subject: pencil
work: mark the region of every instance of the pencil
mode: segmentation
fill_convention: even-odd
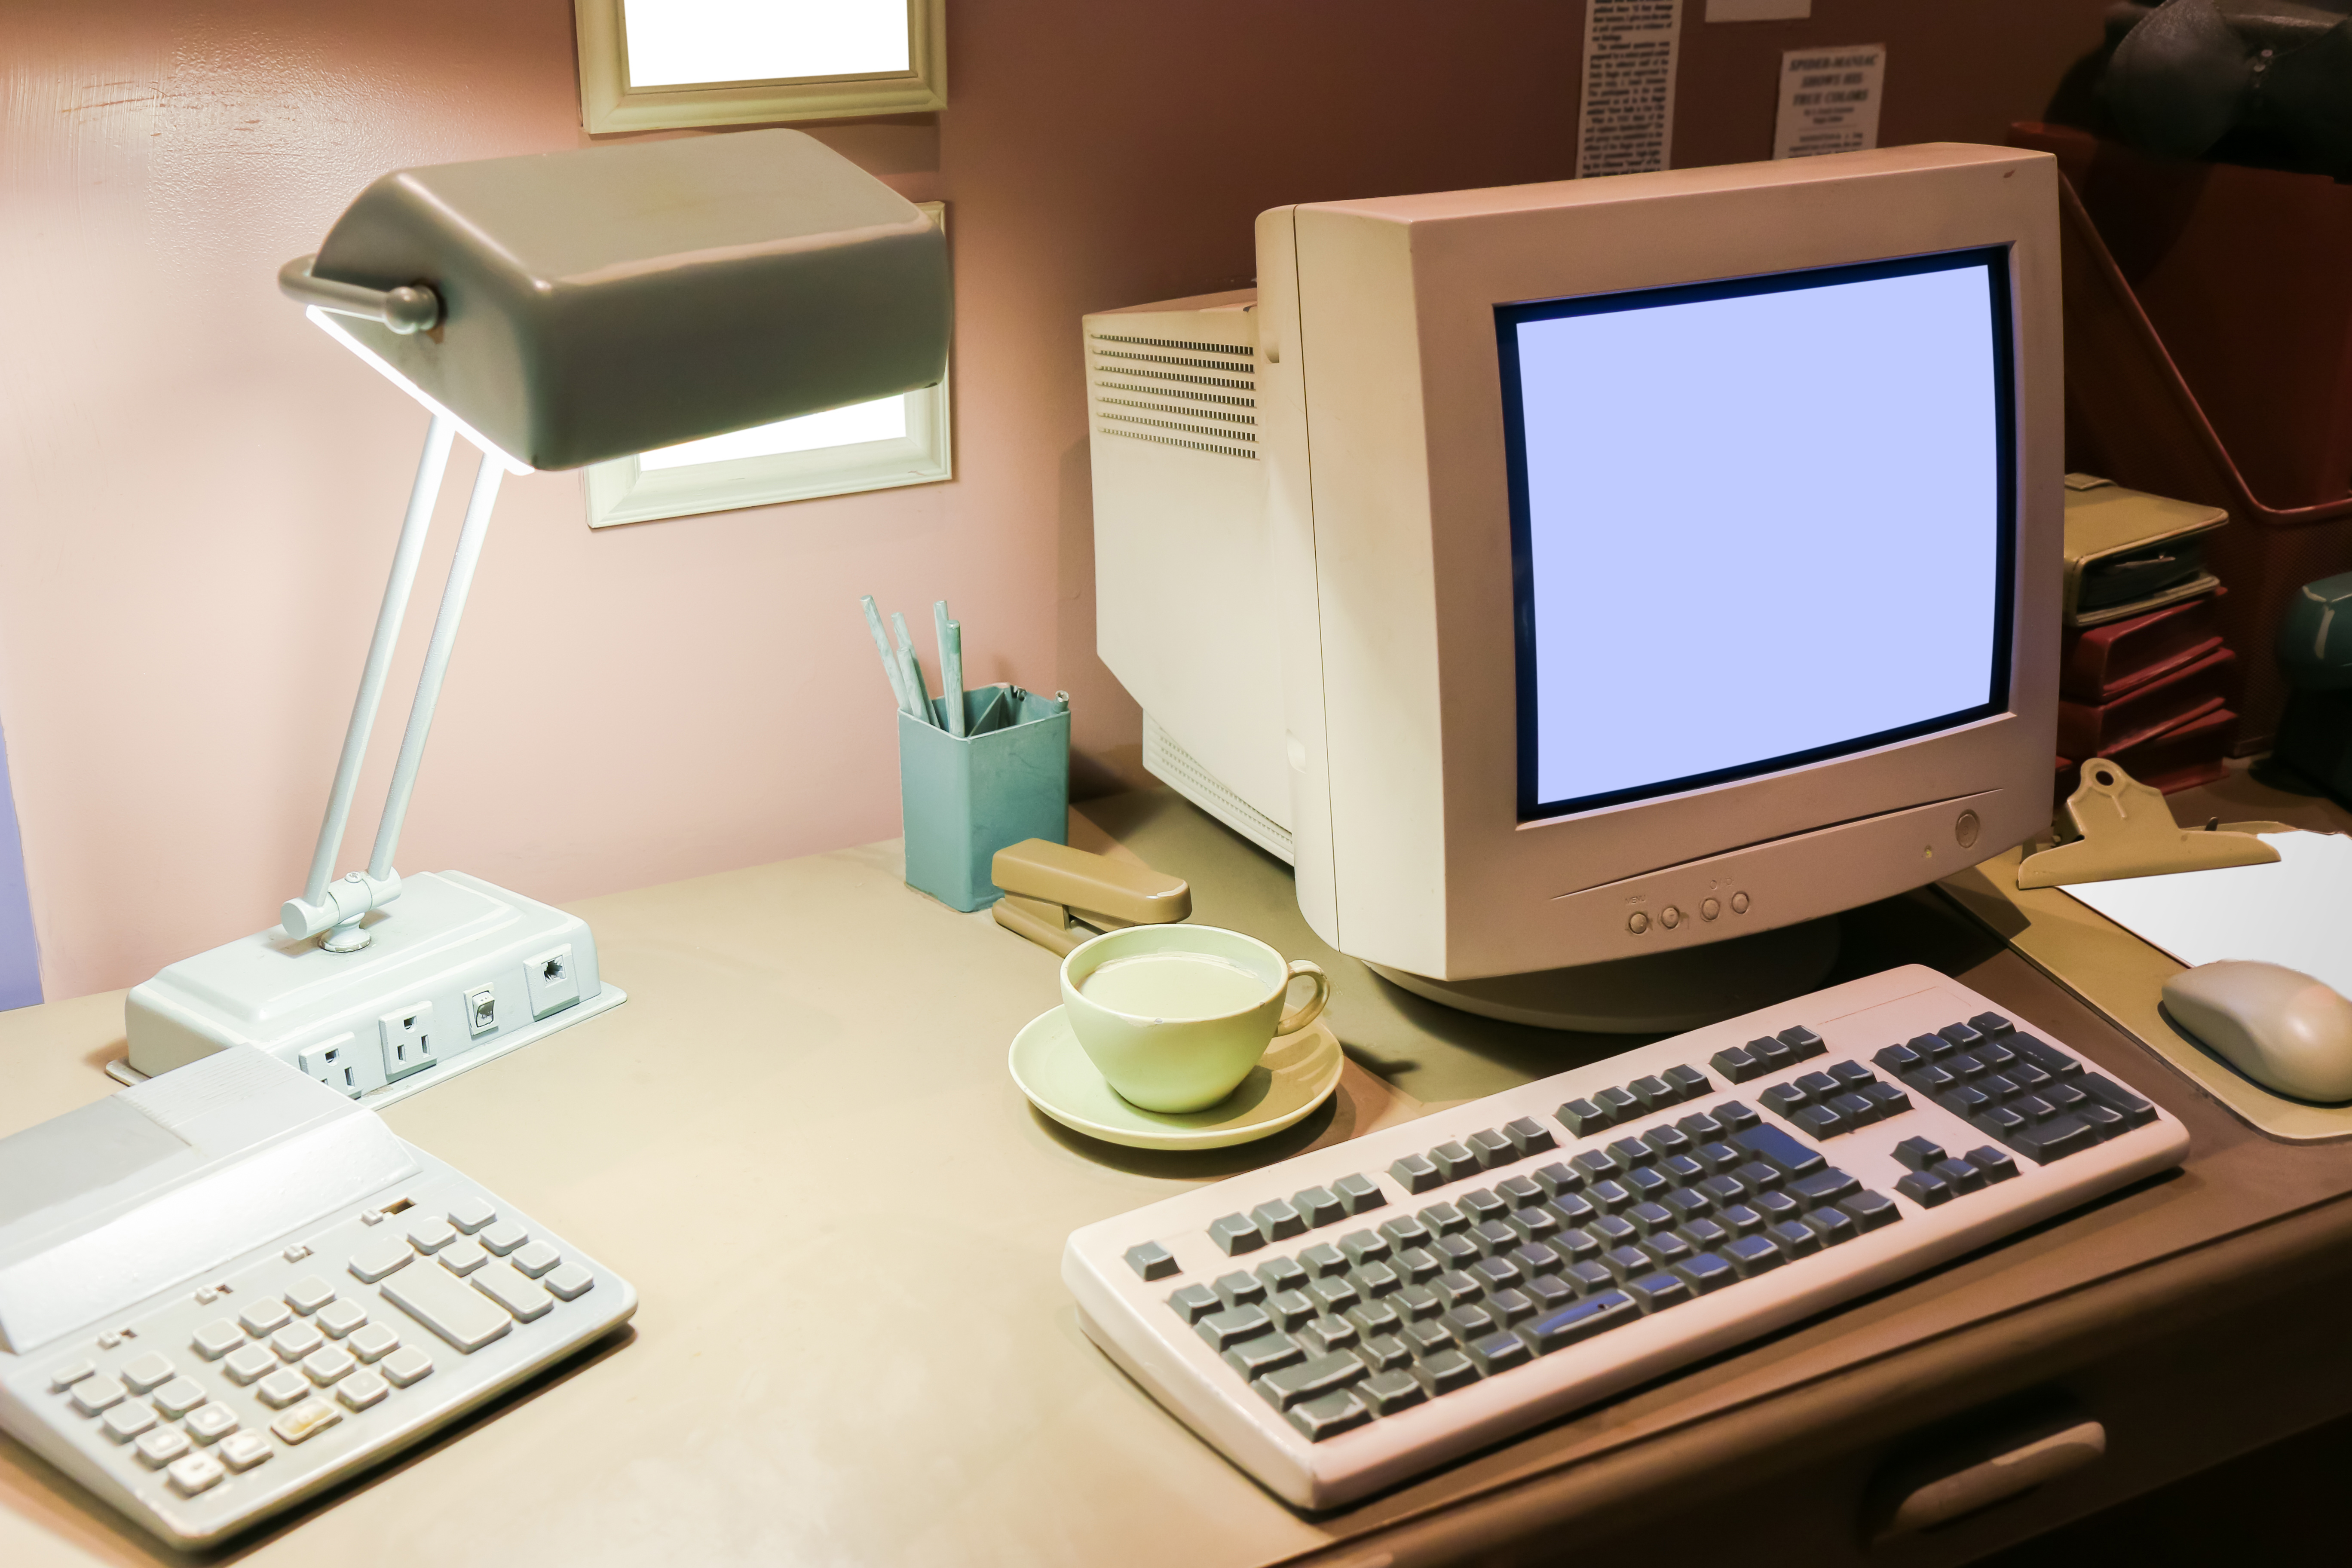
[[[916,716],[923,721],[937,726],[937,720],[931,710],[928,689],[902,613],[891,612],[890,621],[898,640],[898,654],[904,679],[916,704]]]
[[[874,641],[880,655],[886,675],[900,711],[912,713],[913,705],[906,690],[899,664],[882,622],[875,599],[870,595],[862,596],[861,605]]]
[[[963,700],[963,683],[960,623],[950,619],[946,600],[935,601],[934,615],[941,666],[942,697],[950,733],[960,737],[966,734],[966,718]]]

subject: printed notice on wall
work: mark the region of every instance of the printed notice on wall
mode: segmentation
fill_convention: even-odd
[[[1877,145],[1885,51],[1881,45],[1793,50],[1783,55],[1773,157],[1779,159],[1872,149]]]
[[[1654,171],[1669,167],[1681,0],[1589,0],[1584,47],[1585,68],[1577,162],[1578,177]]]
[[[1811,0],[1706,0],[1706,22],[1717,23],[1810,18]]]

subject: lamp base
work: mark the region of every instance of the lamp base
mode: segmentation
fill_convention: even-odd
[[[336,952],[274,927],[173,964],[129,993],[125,1005],[130,1068],[146,1076],[163,1072],[232,1045],[252,1045],[347,1095],[381,1106],[616,1006],[625,994],[600,979],[593,933],[581,919],[458,871],[404,878],[399,900],[362,922],[373,940],[360,952]]]

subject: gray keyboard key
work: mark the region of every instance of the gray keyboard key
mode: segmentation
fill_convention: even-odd
[[[1189,1324],[1195,1323],[1213,1311],[1220,1310],[1223,1304],[1212,1289],[1205,1285],[1194,1284],[1181,1288],[1168,1298],[1168,1304]]]
[[[1382,1222],[1379,1227],[1380,1234],[1386,1237],[1398,1250],[1424,1247],[1433,1238],[1433,1234],[1417,1218],[1412,1215],[1399,1215]]]
[[[1408,1193],[1416,1194],[1428,1191],[1444,1184],[1445,1179],[1432,1161],[1423,1155],[1416,1153],[1404,1156],[1392,1163],[1389,1173]]]
[[[1502,1219],[1510,1210],[1513,1205],[1497,1193],[1486,1189],[1476,1189],[1464,1194],[1454,1200],[1455,1206],[1470,1219],[1474,1226]]]
[[[1483,1169],[1493,1169],[1514,1162],[1521,1157],[1518,1149],[1507,1133],[1496,1129],[1487,1129],[1474,1133],[1465,1141]]]
[[[1556,1274],[1547,1273],[1533,1278],[1520,1289],[1536,1305],[1537,1314],[1541,1316],[1559,1311],[1572,1304],[1577,1298],[1577,1291]]]
[[[1345,1274],[1352,1262],[1340,1249],[1328,1243],[1319,1243],[1302,1249],[1297,1256],[1297,1262],[1313,1279]]]
[[[1287,1202],[1278,1198],[1257,1205],[1251,1212],[1250,1216],[1264,1239],[1268,1242],[1285,1239],[1303,1234],[1307,1228],[1306,1219]]]
[[[1679,1099],[1687,1100],[1710,1093],[1713,1087],[1704,1071],[1685,1064],[1670,1068],[1661,1076],[1676,1089]]]
[[[1469,1357],[1482,1373],[1491,1376],[1526,1363],[1533,1357],[1528,1345],[1518,1334],[1505,1331],[1497,1331],[1471,1342],[1465,1347]]]
[[[1441,1321],[1457,1340],[1464,1342],[1498,1331],[1501,1325],[1496,1318],[1478,1305],[1465,1302],[1450,1310]]]
[[[1371,1335],[1353,1348],[1353,1353],[1377,1373],[1402,1370],[1409,1367],[1412,1359],[1410,1349],[1402,1338],[1394,1335]]]
[[[1551,1195],[1538,1183],[1527,1175],[1521,1174],[1505,1178],[1496,1184],[1495,1190],[1511,1210],[1540,1205]]]
[[[1429,1159],[1445,1182],[1453,1182],[1477,1173],[1482,1168],[1475,1154],[1466,1144],[1457,1141],[1450,1141],[1429,1151]]]
[[[1266,1286],[1269,1290],[1278,1291],[1302,1289],[1311,1277],[1293,1258],[1279,1257],[1266,1260],[1254,1270],[1255,1277]]]
[[[1215,1279],[1212,1287],[1223,1308],[1262,1303],[1267,1293],[1266,1287],[1261,1279],[1252,1274],[1236,1271]]]
[[[1221,1352],[1244,1341],[1272,1331],[1275,1324],[1265,1310],[1255,1304],[1220,1310],[1208,1314],[1194,1323],[1195,1331],[1213,1348]]]
[[[1482,1308],[1506,1327],[1512,1327],[1536,1315],[1539,1309],[1537,1300],[1520,1288],[1507,1288],[1492,1291],[1482,1304]]]
[[[1424,1402],[1428,1396],[1419,1381],[1405,1368],[1376,1373],[1351,1391],[1379,1415],[1388,1415]]]
[[[1307,1352],[1293,1338],[1278,1333],[1259,1336],[1227,1348],[1223,1353],[1223,1359],[1246,1380],[1253,1380],[1267,1373],[1304,1362]]]
[[[1349,1215],[1360,1215],[1384,1205],[1387,1200],[1377,1183],[1368,1175],[1359,1173],[1343,1177],[1332,1184],[1332,1189]]]
[[[1232,1214],[1213,1222],[1209,1230],[1211,1239],[1229,1257],[1258,1249],[1265,1245],[1265,1237],[1261,1235],[1255,1223],[1243,1214]]]
[[[1315,1279],[1302,1292],[1324,1310],[1336,1313],[1356,1304],[1360,1298],[1355,1287],[1344,1277]]]
[[[1369,1423],[1374,1418],[1370,1407],[1352,1391],[1346,1391],[1293,1405],[1285,1412],[1286,1419],[1311,1441],[1319,1441]]]
[[[1146,1242],[1129,1248],[1124,1256],[1127,1262],[1141,1279],[1150,1281],[1171,1276],[1180,1271],[1177,1262],[1163,1246],[1156,1242]],[[500,1253],[511,1251],[511,1247],[501,1248],[493,1247],[491,1250]]]
[[[1423,1285],[1444,1270],[1444,1262],[1427,1247],[1412,1247],[1400,1253],[1391,1265],[1409,1285]]]
[[[1522,1158],[1550,1150],[1558,1146],[1554,1135],[1533,1118],[1521,1117],[1505,1125],[1501,1131],[1512,1142],[1518,1155]]]
[[[1318,1314],[1320,1308],[1301,1290],[1276,1291],[1264,1305],[1263,1309],[1277,1328],[1286,1332],[1294,1331]]]
[[[1442,1395],[1477,1382],[1481,1375],[1475,1364],[1458,1347],[1437,1351],[1420,1359],[1412,1373],[1432,1396]]]
[[[1295,1194],[1290,1203],[1310,1227],[1318,1227],[1334,1223],[1346,1216],[1347,1211],[1336,1194],[1328,1188],[1312,1187]]]
[[[1349,1349],[1360,1342],[1360,1331],[1345,1320],[1337,1316],[1326,1315],[1314,1319],[1297,1331],[1297,1337],[1311,1354],[1322,1354]]]
[[[1573,1306],[1527,1324],[1519,1331],[1520,1336],[1535,1352],[1547,1354],[1591,1337],[1641,1315],[1640,1310],[1630,1295],[1612,1289],[1593,1294]]]
[[[1424,1359],[1442,1351],[1454,1347],[1455,1342],[1453,1332],[1439,1321],[1410,1322],[1399,1336],[1418,1358]]]
[[[1429,1230],[1438,1236],[1456,1234],[1467,1229],[1471,1222],[1460,1209],[1449,1203],[1438,1203],[1421,1209],[1417,1216]]]
[[[1368,1377],[1370,1370],[1358,1358],[1342,1351],[1314,1357],[1299,1364],[1276,1370],[1255,1381],[1251,1386],[1277,1409],[1288,1410],[1295,1405],[1329,1395]]]
[[[1591,1099],[1580,1098],[1565,1102],[1555,1112],[1555,1118],[1575,1136],[1583,1137],[1606,1130],[1615,1124],[1616,1119],[1613,1111]]]
[[[1437,1318],[1444,1311],[1445,1302],[1425,1285],[1415,1284],[1405,1287],[1387,1300],[1410,1322]]]

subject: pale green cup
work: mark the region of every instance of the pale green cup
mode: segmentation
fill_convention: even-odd
[[[1276,1037],[1305,1027],[1322,1013],[1329,998],[1328,975],[1310,961],[1286,962],[1271,946],[1239,932],[1188,923],[1130,927],[1091,939],[1070,952],[1061,966],[1060,985],[1066,1015],[1081,1047],[1115,1091],[1142,1110],[1171,1113],[1198,1110],[1217,1103],[1243,1081]],[[1178,961],[1152,966],[1153,1016],[1116,1009],[1083,994],[1086,984],[1104,964],[1160,953],[1203,955],[1222,961],[1226,969]],[[1286,994],[1294,976],[1312,980],[1314,994],[1301,1006],[1285,1009]]]

